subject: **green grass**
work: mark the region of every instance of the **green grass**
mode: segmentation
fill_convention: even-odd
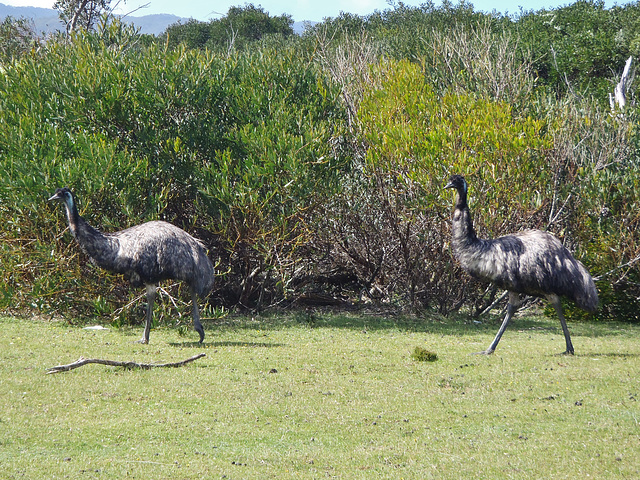
[[[174,328],[152,330],[150,346],[135,344],[141,329],[112,329],[95,332],[58,322],[0,317],[0,478],[146,479],[263,478],[427,479],[490,478],[638,478],[640,474],[640,326],[621,324],[570,324],[576,356],[555,356],[565,348],[558,321],[535,316],[516,319],[492,357],[470,355],[488,346],[498,326],[493,322],[477,325],[462,320],[382,318],[338,315],[293,315],[285,317],[235,318],[206,322],[206,345],[197,345],[194,331],[182,338]],[[84,356],[143,362],[179,361],[202,351],[208,356],[179,369],[133,370],[91,364],[64,374],[45,375],[46,368]],[[435,362],[417,362],[410,357],[416,346],[438,354]]]

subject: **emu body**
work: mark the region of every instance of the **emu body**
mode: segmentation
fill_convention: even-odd
[[[64,203],[71,232],[80,246],[98,266],[107,270],[124,275],[134,287],[146,286],[147,307],[145,329],[140,343],[148,343],[152,319],[152,314],[158,283],[163,280],[172,279],[184,281],[189,285],[192,298],[192,314],[194,326],[200,337],[200,342],[204,341],[204,330],[200,321],[197,299],[209,293],[213,286],[215,275],[214,267],[207,255],[202,243],[178,227],[163,221],[153,221],[138,225],[113,233],[103,233],[92,227],[79,215],[72,192],[67,187],[57,190],[49,200],[59,200]]]
[[[499,287],[509,291],[509,301],[505,318],[493,342],[482,354],[490,354],[494,352],[510,320],[520,304],[520,294],[524,294],[547,299],[554,307],[559,317],[566,342],[566,354],[573,354],[574,350],[559,297],[565,297],[575,302],[578,307],[591,312],[596,311],[598,304],[598,296],[593,279],[582,263],[575,259],[556,237],[546,232],[535,230],[529,230],[492,239],[480,239],[476,236],[467,202],[467,183],[461,175],[453,175],[445,187],[455,189],[457,193],[455,208],[452,217],[452,243],[455,256],[462,267],[470,274],[476,278],[494,283]]]

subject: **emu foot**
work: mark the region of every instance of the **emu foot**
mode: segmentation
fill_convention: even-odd
[[[473,353],[473,355],[483,355],[487,356],[492,354],[494,351],[495,350],[488,349],[483,351]]]
[[[557,354],[559,356],[570,355],[574,355],[574,351],[572,350],[565,350],[567,351]]]
[[[199,335],[200,339],[199,338],[199,343],[202,344],[205,337],[205,335],[204,331],[201,326],[201,328],[199,329],[196,328],[196,330]]]
[[[143,344],[147,344],[149,343],[149,339],[141,338],[141,339],[134,342],[135,343]]]

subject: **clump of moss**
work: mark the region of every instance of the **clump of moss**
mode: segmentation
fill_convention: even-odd
[[[430,362],[437,361],[438,357],[436,353],[417,346],[411,355],[411,358],[417,361],[428,361]]]

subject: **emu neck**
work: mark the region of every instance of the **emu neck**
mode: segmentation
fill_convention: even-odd
[[[452,219],[452,238],[454,247],[457,251],[478,241],[473,225],[472,219],[467,202],[467,195],[465,191],[458,191],[458,195]]]
[[[118,241],[110,236],[105,235],[90,225],[79,215],[75,204],[72,200],[71,202],[65,202],[67,216],[71,232],[84,251],[100,266],[104,268],[110,268],[118,249]]]
[[[82,222],[86,223],[79,215],[77,208],[73,201],[67,202],[66,200],[64,203],[67,217],[69,225],[71,232],[75,238],[78,238],[78,232],[80,228],[80,223]]]

